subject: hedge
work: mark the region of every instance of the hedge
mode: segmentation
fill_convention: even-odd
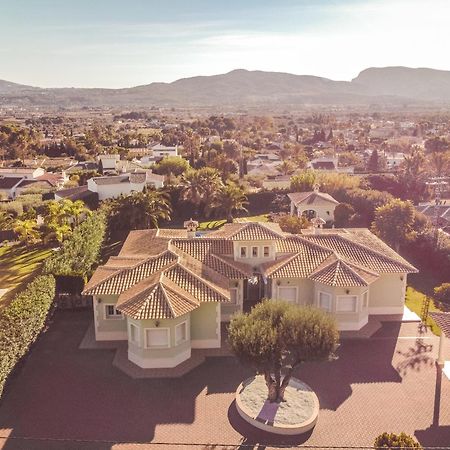
[[[44,272],[56,276],[65,276],[80,277],[86,280],[99,257],[106,230],[106,221],[103,212],[97,212],[88,218],[75,228],[73,232],[63,243],[61,250],[48,259],[45,263],[44,268]]]
[[[25,290],[17,294],[12,301],[2,312],[0,316],[0,397],[3,391],[4,386],[8,377],[18,362],[27,352],[32,344],[37,338],[43,329],[55,295],[55,280],[53,276],[49,275],[42,275],[35,278],[32,282],[28,284]]]

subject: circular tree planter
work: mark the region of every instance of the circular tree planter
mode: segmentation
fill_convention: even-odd
[[[317,422],[319,410],[319,401],[317,396],[309,386],[296,378],[291,378],[290,382],[285,391],[284,402],[278,403],[274,402],[272,403],[267,400],[267,387],[263,376],[256,376],[247,379],[240,384],[236,392],[236,405],[239,415],[246,421],[252,425],[262,430],[276,434],[289,435],[294,435],[303,433],[312,429]]]

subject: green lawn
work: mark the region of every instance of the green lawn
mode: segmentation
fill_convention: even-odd
[[[421,317],[422,310],[422,306],[425,299],[425,294],[417,290],[411,286],[408,285],[406,295],[406,306]],[[428,317],[426,322],[429,327],[434,334],[440,336],[441,332],[439,328],[432,318]],[[440,311],[434,304],[433,300],[431,300],[429,312]]]
[[[221,228],[226,222],[225,218],[220,220],[216,220],[201,222],[199,225],[198,230],[200,231],[215,230]],[[269,214],[261,214],[261,215],[245,217],[240,217],[235,219],[234,222],[238,223],[253,222],[269,222]]]
[[[16,245],[12,246],[4,246],[0,247],[0,289],[9,289],[0,299],[0,309],[10,302],[16,293],[22,289],[31,279],[39,273],[44,260],[52,254],[52,250],[41,246],[33,246],[27,247],[23,245]]]

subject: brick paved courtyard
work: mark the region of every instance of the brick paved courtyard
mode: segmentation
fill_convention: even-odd
[[[58,312],[52,324],[12,380],[0,405],[0,449],[105,449],[146,448],[150,442],[162,444],[150,448],[188,448],[183,445],[175,447],[175,443],[197,443],[196,448],[252,448],[257,442],[275,447],[280,444],[326,446],[371,446],[375,436],[384,431],[404,432],[414,435],[426,446],[450,446],[450,382],[446,377],[438,378],[434,359],[436,355],[438,339],[428,335],[421,344],[416,343],[417,325],[386,322],[372,339],[344,340],[339,350],[339,360],[329,363],[304,365],[297,375],[315,389],[322,404],[318,424],[309,435],[284,440],[252,429],[238,417],[233,402],[234,392],[241,380],[251,374],[231,357],[211,358],[188,374],[179,379],[132,379],[112,365],[114,350],[79,350],[79,345],[91,321],[89,311]],[[435,395],[436,385],[440,394],[440,399]]]

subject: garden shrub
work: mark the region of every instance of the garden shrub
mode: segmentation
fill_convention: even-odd
[[[35,278],[32,282],[28,284],[25,290],[17,294],[11,302],[2,312],[0,316],[0,397],[8,377],[16,365],[27,352],[32,344],[37,338],[43,329],[55,295],[55,280],[53,276],[49,275],[43,275]]]
[[[442,283],[441,285],[434,288],[434,293],[437,300],[441,302],[446,303],[449,307],[450,305],[450,283]]]
[[[44,271],[55,276],[67,276],[80,277],[86,280],[99,258],[106,231],[106,222],[104,214],[100,212],[89,217],[76,227],[68,239],[64,241],[60,251],[56,253],[45,262]]]
[[[423,449],[418,442],[412,437],[402,432],[400,434],[390,433],[384,432],[375,439],[374,446],[375,449],[383,448],[390,449],[413,449],[411,448]]]

